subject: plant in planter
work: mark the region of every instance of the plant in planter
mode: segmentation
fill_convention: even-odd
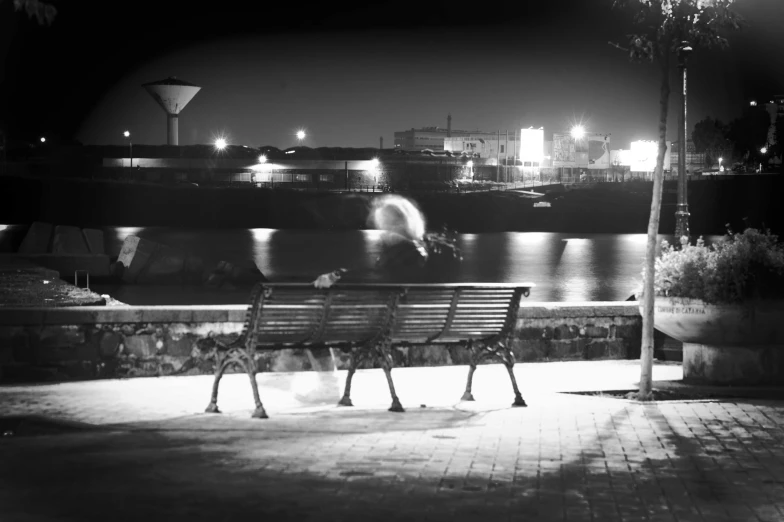
[[[657,329],[684,343],[683,363],[685,380],[719,383],[746,383],[751,384],[784,382],[784,246],[771,231],[748,228],[742,233],[729,233],[719,242],[707,247],[701,237],[693,246],[684,237],[680,249],[663,242],[661,255],[656,259],[654,285],[656,301],[654,322]]]

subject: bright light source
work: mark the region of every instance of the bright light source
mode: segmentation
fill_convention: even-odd
[[[222,150],[226,148],[227,144],[226,140],[223,138],[219,138],[215,140],[215,147],[220,150]]]
[[[520,134],[519,156],[524,165],[527,162],[534,163],[541,165],[543,160],[544,146],[544,133],[541,128],[537,129],[521,129]]]
[[[572,137],[577,140],[578,140],[582,139],[585,135],[585,128],[581,125],[577,125],[572,128],[571,133]]]
[[[306,136],[306,132],[305,134],[304,130],[300,130],[298,131],[297,131],[296,135],[299,140],[303,140]]]
[[[286,151],[285,154],[292,154],[296,152],[293,150],[288,150],[290,151]]]
[[[380,162],[378,158],[373,158],[370,160],[373,167],[377,167],[378,166]]]
[[[750,106],[754,107],[757,106],[757,102],[753,100],[751,101],[750,102]]]
[[[259,163],[266,163],[267,159],[267,157],[266,156],[262,154],[258,158]]]
[[[474,164],[472,160],[470,160],[466,163],[466,167],[471,168],[472,168]]]
[[[720,158],[719,156],[718,161],[720,164],[723,160],[723,158],[721,157]]]
[[[41,143],[45,143],[46,142],[46,138],[45,137],[41,137],[40,139]]]
[[[768,150],[767,147],[762,147],[760,150],[760,151],[762,154],[766,154]]]
[[[130,137],[130,132],[126,130],[123,134],[126,138]]]

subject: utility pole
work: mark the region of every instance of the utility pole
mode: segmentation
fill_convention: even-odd
[[[500,128],[497,132],[497,145],[496,150],[497,162],[497,166],[496,181],[500,183]]]
[[[684,236],[690,237],[689,228],[688,190],[686,169],[687,133],[688,120],[687,115],[687,59],[692,49],[687,41],[683,41],[677,51],[678,61],[678,66],[681,71],[682,81],[679,129],[678,184],[677,188],[678,194],[678,200],[676,214],[676,228],[675,233],[678,239]]]
[[[505,164],[504,174],[505,172],[504,179],[507,184],[508,182],[508,155],[509,157],[508,150],[508,129],[506,130],[505,143],[505,161],[504,166]]]

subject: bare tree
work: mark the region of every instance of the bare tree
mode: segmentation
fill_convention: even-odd
[[[641,366],[640,388],[636,397],[640,400],[652,400],[652,383],[654,316],[654,278],[656,247],[659,224],[663,178],[663,170],[666,148],[667,117],[669,108],[670,82],[672,58],[686,47],[699,48],[715,46],[726,47],[729,41],[720,34],[727,29],[740,29],[741,17],[730,8],[735,0],[614,0],[613,8],[628,9],[633,14],[636,34],[628,35],[628,46],[610,44],[628,52],[631,60],[656,63],[661,71],[658,150],[647,236],[646,256],[643,275],[643,296]]]

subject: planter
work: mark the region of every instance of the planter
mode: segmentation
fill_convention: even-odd
[[[683,343],[683,365],[684,381],[715,384],[784,384],[784,300],[763,300],[734,305],[708,305],[700,300],[692,299],[657,297],[655,302],[654,327]]]

